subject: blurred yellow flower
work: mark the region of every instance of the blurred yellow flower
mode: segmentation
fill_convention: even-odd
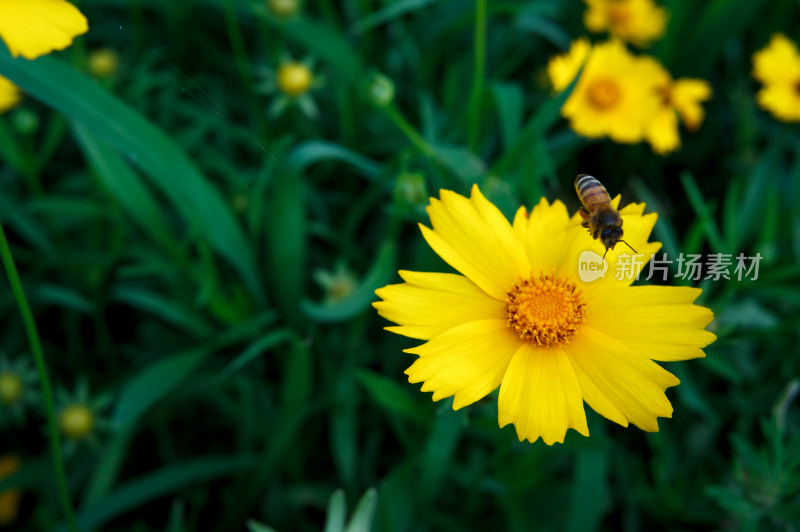
[[[47,53],[65,48],[72,43],[73,38],[88,31],[88,23],[85,17],[75,6],[64,0],[2,0],[2,17],[0,17],[0,36],[14,57],[21,55],[28,59],[33,59]]]
[[[19,490],[15,489],[9,489],[4,491],[0,492],[0,526],[9,524],[15,520],[17,516],[21,494]],[[0,456],[0,481],[15,473],[21,467],[21,461],[17,456],[11,455]]]
[[[289,17],[297,13],[300,9],[301,5],[300,0],[268,0],[267,4],[270,11],[277,16],[282,17]]]
[[[563,203],[541,200],[529,215],[521,206],[511,225],[474,185],[470,199],[444,189],[427,209],[433,229],[419,225],[429,246],[460,274],[400,271],[405,283],[386,286],[375,292],[383,300],[373,304],[381,316],[397,324],[386,330],[427,342],[405,351],[419,356],[406,371],[411,383],[422,383],[422,391],[432,391],[434,401],[453,396],[454,410],[478,401],[499,387],[498,425],[514,424],[519,440],[562,442],[569,427],[589,436],[583,401],[603,416],[626,427],[630,422],[646,431],[658,431],[657,417],[671,417],[672,407],[664,391],[680,381],[653,361],[681,361],[704,356],[702,349],[716,338],[703,328],[712,320],[711,310],[692,304],[702,290],[687,287],[631,286],[634,277],[609,275],[586,283],[579,277],[579,258],[585,250],[603,254],[605,246],[587,236],[577,213],[570,218]],[[661,244],[647,241],[657,218],[655,214],[643,215],[644,204],[631,204],[621,209],[627,242],[639,251],[645,264]],[[616,272],[619,249],[606,255],[610,270]]]
[[[754,54],[753,59],[753,76],[764,85],[757,94],[757,100],[759,105],[780,120],[788,122],[795,122],[800,121],[800,53],[796,44],[779,32],[772,36],[768,45]]]
[[[5,112],[17,105],[21,98],[21,92],[18,87],[5,77],[0,76],[0,113]]]
[[[584,17],[584,23],[588,30],[597,33],[607,31],[613,36],[641,47],[646,46],[663,36],[667,20],[667,11],[650,0],[585,0],[587,7]]]
[[[583,136],[593,138],[607,136],[619,143],[635,143],[643,140],[648,122],[658,109],[659,103],[653,71],[650,64],[631,54],[620,41],[616,40],[597,45],[589,50],[586,40],[577,40],[572,45],[566,56],[555,57],[549,62],[548,71],[555,89],[560,90],[567,86],[577,74],[584,58],[585,62],[583,71],[573,91],[562,108],[562,115],[569,120],[574,131]]]
[[[90,72],[95,76],[99,78],[103,78],[113,75],[119,67],[119,57],[116,52],[108,48],[100,48],[90,52],[88,59],[88,64]]]
[[[12,404],[16,402],[22,397],[24,390],[24,382],[21,376],[16,373],[9,371],[0,372],[0,403],[7,404]]]
[[[313,80],[313,75],[309,67],[301,62],[286,62],[281,65],[277,72],[277,80],[278,88],[285,94],[292,97],[296,97],[305,93],[311,88]]]
[[[62,409],[59,418],[59,425],[63,434],[68,438],[76,440],[82,439],[90,435],[94,426],[94,414],[90,408],[82,404],[70,404]]]
[[[704,110],[701,103],[710,99],[712,95],[712,89],[706,81],[698,79],[681,78],[674,80],[668,71],[653,58],[642,58],[641,60],[650,62],[654,77],[657,81],[657,90],[660,97],[660,107],[649,123],[646,133],[646,138],[656,153],[665,154],[678,149],[681,144],[678,126],[678,116],[685,125],[688,130],[693,131],[699,128],[704,118]]]

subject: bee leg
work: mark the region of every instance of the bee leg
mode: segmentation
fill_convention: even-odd
[[[588,210],[583,207],[581,207],[579,211],[580,216],[583,218],[581,225],[582,227],[587,228],[589,227],[590,219],[589,221],[590,215],[590,214]]]

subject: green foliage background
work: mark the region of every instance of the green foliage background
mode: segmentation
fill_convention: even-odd
[[[755,105],[750,56],[777,30],[800,42],[800,3],[791,0],[664,1],[671,14],[666,37],[646,51],[662,60],[673,75],[707,78],[715,90],[702,128],[682,135],[684,148],[667,158],[654,155],[647,145],[625,146],[579,138],[560,117],[543,72],[548,58],[583,34],[583,3],[568,0],[488,2],[485,39],[476,30],[476,3],[468,0],[307,1],[300,16],[284,21],[271,16],[261,2],[238,0],[181,2],[86,0],[79,5],[90,20],[90,32],[65,52],[29,63],[0,50],[0,72],[29,94],[21,107],[0,117],[0,214],[33,309],[55,387],[72,393],[80,384],[108,400],[92,441],[69,445],[65,458],[70,490],[81,530],[245,531],[249,518],[281,531],[322,530],[329,496],[342,488],[350,510],[370,486],[378,490],[373,530],[796,530],[800,521],[800,409],[794,401],[800,372],[800,126],[780,123]],[[375,288],[397,280],[396,269],[440,271],[446,266],[427,248],[417,229],[429,195],[445,187],[465,194],[474,181],[508,214],[544,195],[577,209],[571,180],[581,171],[598,176],[626,201],[643,201],[660,215],[655,234],[667,253],[762,253],[758,281],[700,282],[718,339],[702,360],[666,365],[683,383],[667,392],[676,410],[656,434],[617,426],[589,412],[590,439],[570,432],[564,445],[519,443],[511,426],[498,430],[495,398],[456,412],[406,382],[403,372],[413,358],[401,351],[416,342],[389,333],[369,305]],[[45,434],[42,401],[33,399],[22,418],[0,409],[0,452],[21,455],[24,468],[0,485],[25,492],[16,530],[65,530]],[[284,55],[312,59],[325,84],[312,92],[320,114],[313,120],[294,106],[277,118],[266,113],[275,96],[255,92],[260,68],[274,69]],[[9,360],[29,359],[30,353],[14,298],[5,281],[0,284],[0,350]],[[356,289],[343,300],[328,302],[314,272],[342,265],[356,277]],[[103,45],[119,52],[122,65],[113,79],[97,82],[87,74],[86,54]],[[377,71],[394,81],[397,97],[389,108],[370,103],[369,82]],[[485,57],[485,75],[475,75],[476,55]],[[414,175],[422,176],[425,190],[413,194]]]

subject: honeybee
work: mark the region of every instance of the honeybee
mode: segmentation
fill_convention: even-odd
[[[583,206],[579,212],[583,220],[581,225],[588,229],[593,239],[600,239],[606,248],[603,259],[609,250],[613,250],[618,241],[624,243],[635,253],[637,252],[626,242],[622,240],[623,232],[622,226],[623,222],[622,218],[618,211],[612,207],[610,197],[605,187],[595,177],[585,174],[579,174],[575,180],[575,189]]]

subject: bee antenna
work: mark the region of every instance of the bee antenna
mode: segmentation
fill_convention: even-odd
[[[606,248],[606,250],[602,258],[604,260],[607,253],[609,249],[610,248]]]
[[[628,246],[634,253],[639,253],[631,246],[626,241],[622,240],[619,240],[619,242],[622,242]]]

